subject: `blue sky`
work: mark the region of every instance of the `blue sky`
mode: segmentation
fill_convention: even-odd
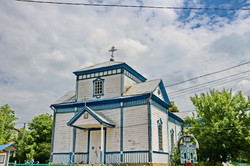
[[[151,9],[129,8],[93,7],[27,3],[12,0],[8,1],[0,1],[0,94],[0,105],[9,104],[15,110],[20,122],[29,121],[35,116],[45,113],[52,113],[48,106],[68,91],[75,89],[75,78],[72,72],[87,66],[108,61],[110,57],[109,48],[114,45],[118,50],[115,54],[115,60],[125,62],[139,72],[149,80],[162,78],[165,85],[171,84],[242,63],[250,61],[250,22],[249,11],[212,11]],[[229,1],[223,0],[185,1],[181,0],[169,1],[158,0],[152,1],[138,1],[124,0],[122,4],[140,5],[141,4],[153,6],[196,7],[219,7],[236,8],[240,6],[249,7],[250,1]],[[181,111],[194,110],[188,96],[194,96],[194,92],[175,97],[172,92],[226,76],[243,72],[249,69],[249,64],[236,69],[176,86],[167,88],[170,99],[175,101]],[[218,86],[213,86],[209,88],[231,88],[235,92],[241,90],[244,95],[250,95],[250,78],[246,77]],[[120,1],[109,0],[111,1],[92,1],[93,3],[114,4],[119,4]],[[208,92],[208,87],[195,93]],[[78,0],[77,2],[86,3],[90,1]]]

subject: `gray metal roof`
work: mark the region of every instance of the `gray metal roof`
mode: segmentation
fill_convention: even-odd
[[[99,68],[112,66],[120,64],[124,64],[124,62],[109,61],[105,62],[94,65],[83,68],[75,72],[84,71],[85,71]]]
[[[196,111],[189,111],[187,112],[175,112],[174,114],[184,120],[188,117],[192,117],[196,118],[197,114]]]
[[[155,79],[157,80],[152,80],[136,84],[132,85],[124,94],[124,96],[129,96],[148,93],[154,92],[154,91],[157,87],[161,81],[161,79]]]
[[[76,98],[75,91],[70,91],[68,92],[61,97],[52,104],[58,104],[71,102],[75,102],[76,100]]]

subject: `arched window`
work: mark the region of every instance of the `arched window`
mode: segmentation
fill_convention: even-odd
[[[162,130],[162,125],[163,123],[161,119],[157,121],[158,127],[158,136],[159,150],[163,150],[163,140],[162,135],[163,137]]]

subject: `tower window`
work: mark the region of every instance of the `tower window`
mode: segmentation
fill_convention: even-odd
[[[93,81],[93,89],[94,87],[93,92],[93,96],[97,98],[99,98],[104,95],[104,79],[101,79],[100,77],[98,78],[97,79]]]

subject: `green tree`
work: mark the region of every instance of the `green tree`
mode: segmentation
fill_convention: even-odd
[[[168,110],[171,112],[179,112],[179,111],[178,107],[174,104],[174,101],[171,101],[171,106]]]
[[[250,154],[249,156],[250,149],[250,129],[249,131],[250,117],[249,113],[250,107],[250,95],[246,98],[239,92],[233,95],[232,91],[223,90],[223,91],[210,90],[210,93],[203,93],[199,96],[191,97],[191,100],[196,108],[197,114],[197,118],[186,118],[188,119],[184,122],[192,127],[188,128],[188,132],[193,134],[199,142],[200,146],[199,152],[201,159],[209,159],[211,164],[215,164],[216,160],[221,162],[227,160],[228,156],[230,156],[232,160],[237,160],[244,159],[250,161]]]
[[[34,143],[32,144],[35,153],[30,152],[29,156],[34,157],[35,162],[36,161],[40,161],[41,163],[45,163],[49,162],[50,153],[51,149],[51,144],[52,130],[52,126],[53,122],[52,119],[52,115],[48,114],[43,114],[39,116],[34,118],[31,123],[27,124],[29,125],[30,134],[33,139]]]
[[[15,117],[15,112],[12,110],[10,108],[8,104],[7,104],[0,107],[0,145],[7,144],[11,141],[12,135],[12,133],[11,129],[13,129],[15,125],[14,121],[18,118]]]
[[[48,163],[49,161],[50,154],[51,148],[52,126],[52,115],[46,114],[42,114],[37,117],[33,118],[32,122],[28,123],[28,130],[22,129],[20,129],[20,132],[18,136],[15,141],[17,146],[19,150],[17,153],[16,161],[17,160],[21,163],[32,160],[37,161],[41,163]]]

